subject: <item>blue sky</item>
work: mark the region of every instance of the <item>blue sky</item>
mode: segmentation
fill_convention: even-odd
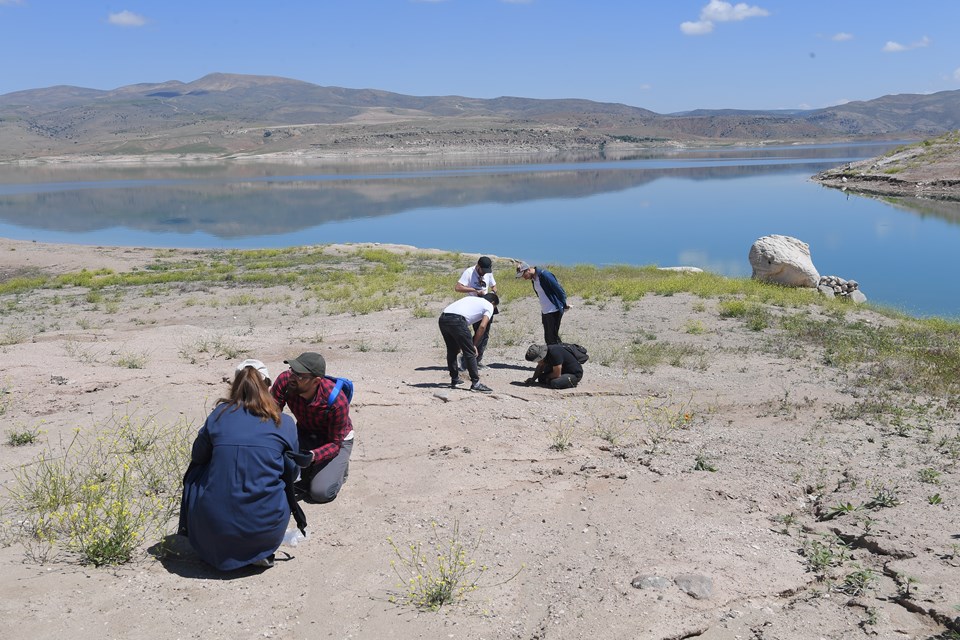
[[[736,4],[717,0],[285,0],[224,2],[167,0],[0,0],[0,41],[4,42],[0,94],[61,84],[106,89],[143,82],[192,81],[212,72],[284,76],[326,86],[380,89],[413,95],[514,96],[541,98],[576,98],[623,103],[665,113],[698,108],[780,109],[816,108],[900,93],[924,93],[960,89],[960,2],[953,0],[763,0]]]

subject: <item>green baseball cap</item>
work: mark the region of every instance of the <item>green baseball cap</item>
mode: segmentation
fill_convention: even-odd
[[[325,374],[326,366],[324,358],[320,354],[312,352],[305,352],[293,359],[285,360],[284,363],[289,365],[294,372],[301,374],[310,374],[316,377],[323,377]]]

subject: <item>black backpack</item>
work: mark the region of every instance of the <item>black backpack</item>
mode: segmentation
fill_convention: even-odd
[[[571,353],[572,353],[579,363],[583,364],[587,362],[589,358],[587,351],[584,347],[578,344],[570,343],[560,343]]]

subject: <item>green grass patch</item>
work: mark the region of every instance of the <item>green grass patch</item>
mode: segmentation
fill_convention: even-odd
[[[169,530],[179,509],[182,473],[188,462],[194,428],[183,420],[172,424],[159,421],[154,416],[143,418],[128,414],[113,417],[105,424],[94,426],[95,437],[85,437],[78,428],[70,442],[50,445],[32,460],[14,471],[10,508],[20,525],[17,540],[35,560],[44,561],[61,552],[66,552],[82,563],[98,566],[122,564],[132,560],[145,544],[159,541]]]
[[[628,363],[644,371],[651,371],[658,365],[666,363],[679,368],[688,368],[700,370],[706,368],[706,351],[698,346],[684,343],[670,343],[659,341],[643,341],[631,343],[628,352]]]
[[[848,321],[843,318],[832,317],[818,318],[808,314],[792,314],[780,317],[776,324],[792,338],[812,344],[822,349],[824,363],[855,373],[867,384],[880,384],[882,388],[928,393],[945,397],[955,395],[960,389],[960,324],[942,319],[900,319],[894,323],[881,325],[859,319]]]
[[[22,277],[16,277],[8,279],[0,283],[0,295],[16,294],[28,292],[45,287],[51,280],[45,276],[24,276]]]
[[[447,535],[442,537],[437,523],[431,523],[432,535],[426,542],[418,540],[399,544],[392,538],[387,539],[395,557],[390,563],[398,580],[397,586],[398,592],[390,598],[391,602],[408,605],[422,610],[437,611],[442,607],[456,604],[468,595],[482,586],[499,586],[515,578],[522,571],[523,566],[511,576],[495,584],[481,584],[489,566],[480,561],[482,534],[471,540],[461,534],[458,520],[454,522]]]
[[[24,446],[36,443],[40,436],[40,429],[37,427],[23,427],[14,429],[7,431],[7,444],[15,447]]]

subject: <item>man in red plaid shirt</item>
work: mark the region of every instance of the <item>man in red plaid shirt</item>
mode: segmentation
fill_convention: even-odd
[[[301,450],[308,450],[313,457],[310,466],[303,470],[299,484],[307,491],[310,499],[316,502],[325,503],[334,500],[347,478],[354,437],[354,433],[349,413],[349,401],[345,393],[339,393],[332,404],[328,404],[328,398],[335,384],[333,380],[325,377],[325,359],[319,354],[307,351],[296,358],[284,361],[290,368],[278,376],[270,391],[282,411],[286,405],[296,418],[299,441]]]

